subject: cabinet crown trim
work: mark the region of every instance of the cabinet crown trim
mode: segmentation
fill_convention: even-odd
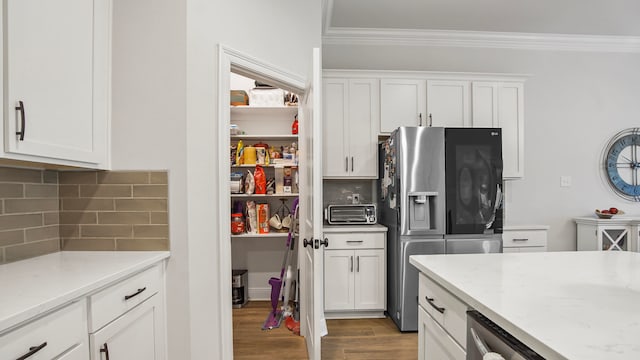
[[[496,81],[520,83],[524,82],[532,75],[526,74],[494,73],[464,72],[423,71],[391,70],[370,70],[348,69],[323,69],[323,79],[337,78],[342,79],[346,78],[353,79],[405,79],[428,80],[452,80],[475,81]]]
[[[555,34],[507,32],[462,31],[442,30],[416,30],[402,29],[350,28],[329,28],[322,37],[322,45],[373,45],[436,46],[516,49],[531,50],[607,52],[640,53],[640,37],[632,36]]]

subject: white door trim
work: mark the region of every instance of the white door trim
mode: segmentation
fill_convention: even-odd
[[[230,143],[229,131],[230,123],[230,114],[229,110],[230,98],[230,71],[261,80],[278,87],[297,93],[303,93],[305,86],[305,82],[303,78],[280,68],[257,59],[223,45],[219,43],[218,60],[218,144],[217,150],[221,160],[229,158],[223,154],[228,154]],[[230,226],[228,209],[231,207],[228,181],[219,181],[218,196],[221,200],[218,215],[218,224],[219,222],[217,261],[219,265],[218,272],[212,276],[218,276],[218,283],[221,284],[218,313],[222,348],[221,355],[223,359],[233,359],[232,310],[231,288],[232,276]],[[221,179],[229,179],[230,173],[230,165],[228,160],[219,161],[218,173]]]

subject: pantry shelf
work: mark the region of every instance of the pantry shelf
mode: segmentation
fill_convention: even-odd
[[[262,234],[247,234],[231,235],[231,238],[285,238],[288,236],[288,232],[284,232],[280,233],[272,232],[274,233]]]
[[[231,194],[232,199],[233,198],[259,198],[263,197],[274,198],[293,197],[297,197],[300,195],[297,193],[280,193],[278,194]]]
[[[298,135],[265,135],[267,134],[257,135],[240,134],[238,135],[230,135],[231,140],[247,140],[258,141],[262,140],[267,141],[298,141]]]

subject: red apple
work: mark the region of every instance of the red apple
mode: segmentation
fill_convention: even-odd
[[[602,210],[601,213],[605,214],[609,214],[610,212],[611,211],[604,209],[606,210]]]
[[[613,207],[609,209],[609,212],[612,214],[616,214],[618,213],[618,209],[614,207]]]

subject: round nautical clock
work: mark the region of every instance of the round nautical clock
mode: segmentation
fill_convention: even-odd
[[[630,128],[622,131],[613,136],[605,147],[603,156],[604,174],[607,181],[616,194],[630,201],[640,201],[640,128]]]

